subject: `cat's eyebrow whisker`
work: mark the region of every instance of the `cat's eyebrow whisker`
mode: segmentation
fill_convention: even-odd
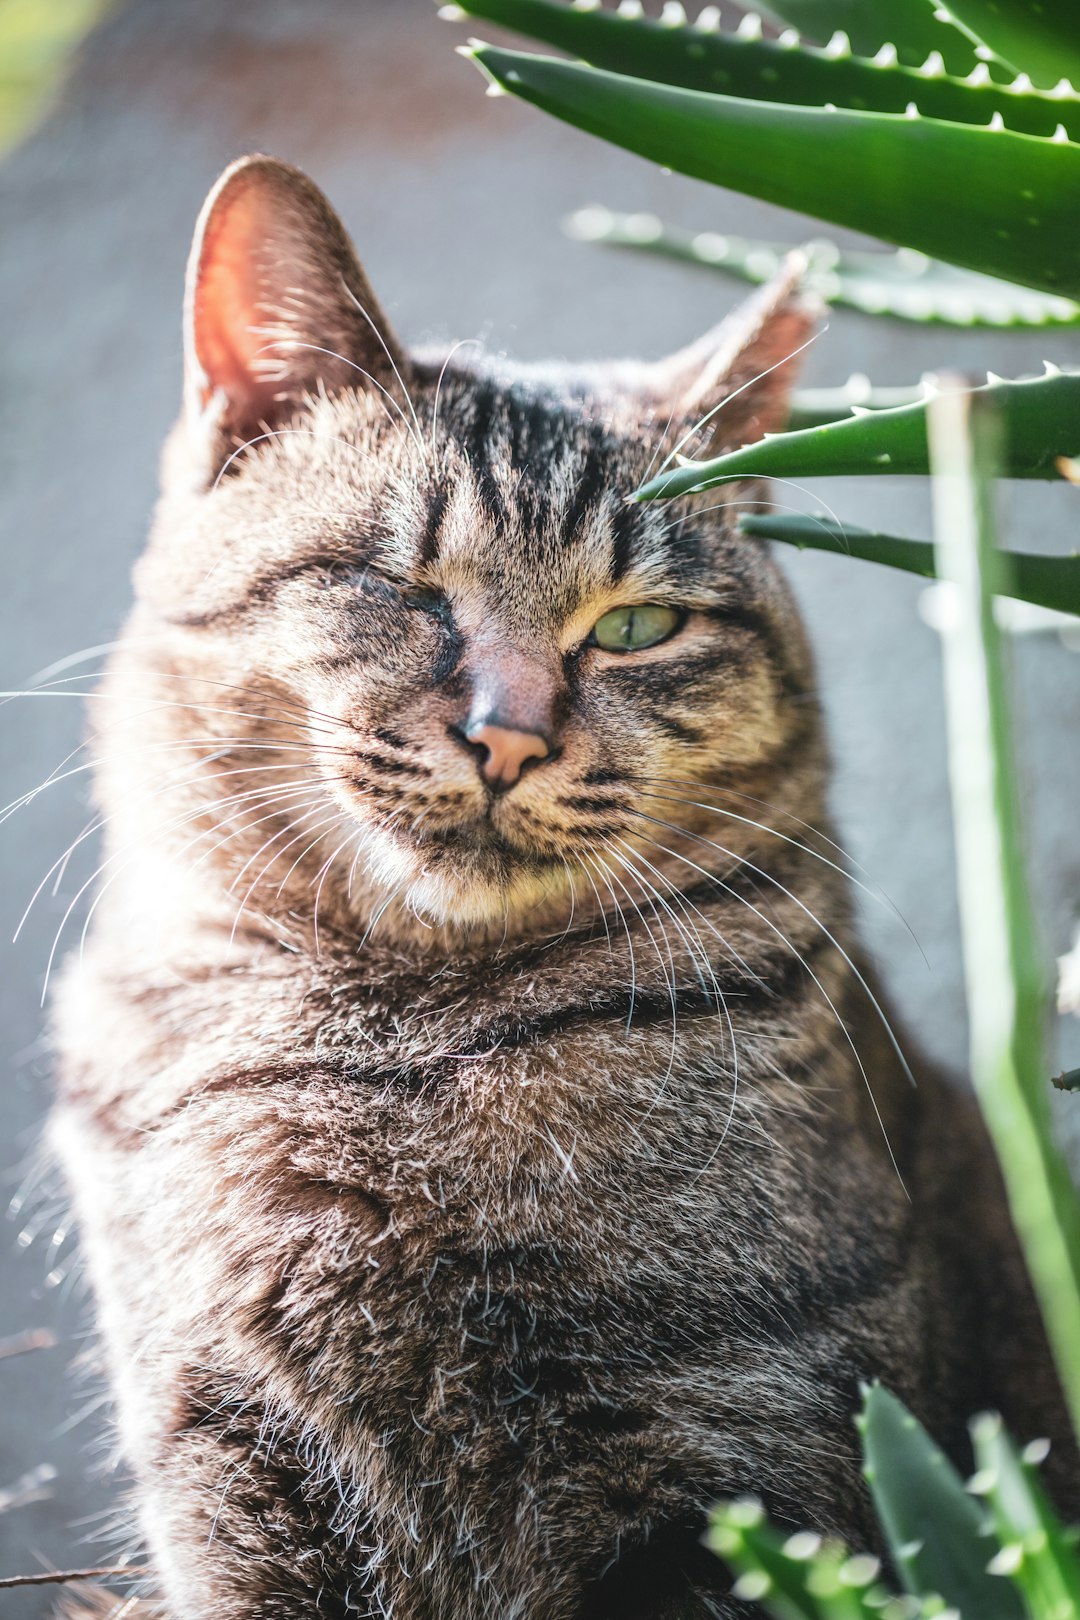
[[[651,457],[643,475],[639,480],[639,484],[644,484],[649,478],[657,457],[660,453],[669,432],[678,410],[678,401],[676,400],[672,405],[664,426],[656,441]]]
[[[459,340],[455,342],[442,362],[437,380],[434,396],[431,420],[431,432],[430,437],[432,458],[433,462],[437,455],[437,442],[436,435],[440,394],[446,372],[454,356],[461,349],[472,344],[482,348],[481,339],[473,337]]]
[[[850,1047],[882,1133],[891,1162],[905,1195],[909,1197],[863,1062],[851,1035],[835,1004],[812,967],[787,936],[766,914],[719,877],[679,851],[673,850],[652,839],[646,839],[667,855],[683,862],[753,913],[790,949],[818,989]],[[872,993],[848,956],[821,922],[788,891],[783,890],[821,930],[856,974],[876,1007],[895,1047],[896,1043],[890,1026]],[[689,836],[707,844],[712,842],[656,817],[645,817],[681,836]],[[901,1052],[901,1060],[910,1077],[910,1072]]]
[[[693,508],[681,514],[656,533],[656,539],[663,539],[673,532],[712,512],[746,506],[764,507],[770,510],[791,512],[814,521],[816,514],[806,512],[804,508],[791,503],[776,500],[771,494],[767,496],[755,497],[741,497],[713,502],[706,506]],[[740,487],[740,481],[734,481],[727,487],[734,489]],[[791,482],[774,476],[769,482]]]
[[[247,450],[262,442],[267,442],[286,436],[299,436],[311,438],[321,443],[336,443],[358,456],[369,453],[365,447],[335,435],[318,432],[312,429],[282,427],[263,431],[247,440],[232,451],[218,472],[208,493],[214,494],[230,466]],[[203,577],[204,583],[211,577],[218,564],[216,563]],[[394,423],[387,410],[388,420]]]
[[[828,329],[828,323],[824,323],[806,339],[774,362],[749,378],[723,398],[696,421],[663,461],[656,476],[660,478],[670,463],[682,450],[685,445],[713,418],[736,398],[770,374],[788,363],[821,337]]]
[[[354,291],[347,283],[343,283],[343,288],[349,300],[363,317],[382,349],[388,361],[409,408],[415,429],[418,445],[423,456],[424,450],[419,421],[411,394],[405,382],[393,353],[379,325],[368,310],[361,302]]]

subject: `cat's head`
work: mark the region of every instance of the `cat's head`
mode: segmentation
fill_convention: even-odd
[[[734,517],[763,491],[733,486],[675,503],[634,504],[631,492],[675,450],[742,443],[782,424],[793,361],[814,321],[788,274],[701,341],[662,362],[539,369],[486,358],[473,344],[411,355],[393,337],[337,217],[305,176],[259,156],[234,164],[211,193],[198,225],[188,276],[186,410],[165,454],[165,488],[151,544],[137,575],[144,689],[168,680],[159,728],[171,725],[182,694],[184,736],[198,752],[183,803],[202,794],[221,834],[212,862],[260,910],[320,892],[325,910],[366,915],[384,898],[427,922],[524,930],[565,914],[569,903],[624,901],[630,886],[678,880],[663,848],[703,821],[693,802],[727,792],[778,803],[807,733],[809,661],[795,609],[768,553],[739,535]],[[734,848],[744,829],[728,824],[719,843]],[[682,842],[701,865],[718,861]]]

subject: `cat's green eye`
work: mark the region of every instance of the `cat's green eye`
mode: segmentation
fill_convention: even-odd
[[[656,645],[671,636],[681,625],[683,616],[677,609],[659,604],[641,604],[613,609],[599,619],[593,629],[591,640],[605,650],[615,652],[632,652]]]

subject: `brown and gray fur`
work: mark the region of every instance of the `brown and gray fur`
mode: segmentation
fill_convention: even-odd
[[[52,1133],[75,1195],[156,1604],[170,1620],[688,1620],[734,1613],[723,1568],[698,1542],[709,1503],[752,1490],[780,1520],[877,1544],[851,1422],[860,1380],[882,1378],[962,1460],[964,1418],[999,1406],[1022,1438],[1063,1431],[1052,1377],[973,1111],[927,1071],[909,1084],[853,938],[843,863],[825,835],[826,759],[806,636],[777,566],[733,521],[751,487],[647,506],[626,497],[703,416],[710,443],[737,444],[781,423],[795,355],[814,322],[788,275],[715,333],[664,363],[542,371],[484,359],[471,348],[410,356],[393,340],[334,214],[297,172],[261,158],[234,165],[207,202],[193,254],[187,306],[188,386],[131,620],[93,711],[109,865],[85,954],[67,970],[58,1017],[62,1079]],[[490,791],[465,733],[477,709],[548,742],[507,792]],[[588,638],[607,609],[644,601],[686,612],[678,634],[640,653],[607,653]]]

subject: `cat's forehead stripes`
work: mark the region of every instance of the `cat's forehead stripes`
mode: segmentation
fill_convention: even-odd
[[[486,386],[471,385],[461,401],[448,402],[439,470],[432,484],[417,548],[418,560],[425,567],[480,553],[497,571],[511,569],[516,559],[553,570],[553,578],[564,580],[572,561],[590,588],[620,585],[636,562],[657,563],[664,523],[629,499],[641,473],[624,440],[607,422],[568,407],[567,402],[517,385],[502,389],[489,381]]]

